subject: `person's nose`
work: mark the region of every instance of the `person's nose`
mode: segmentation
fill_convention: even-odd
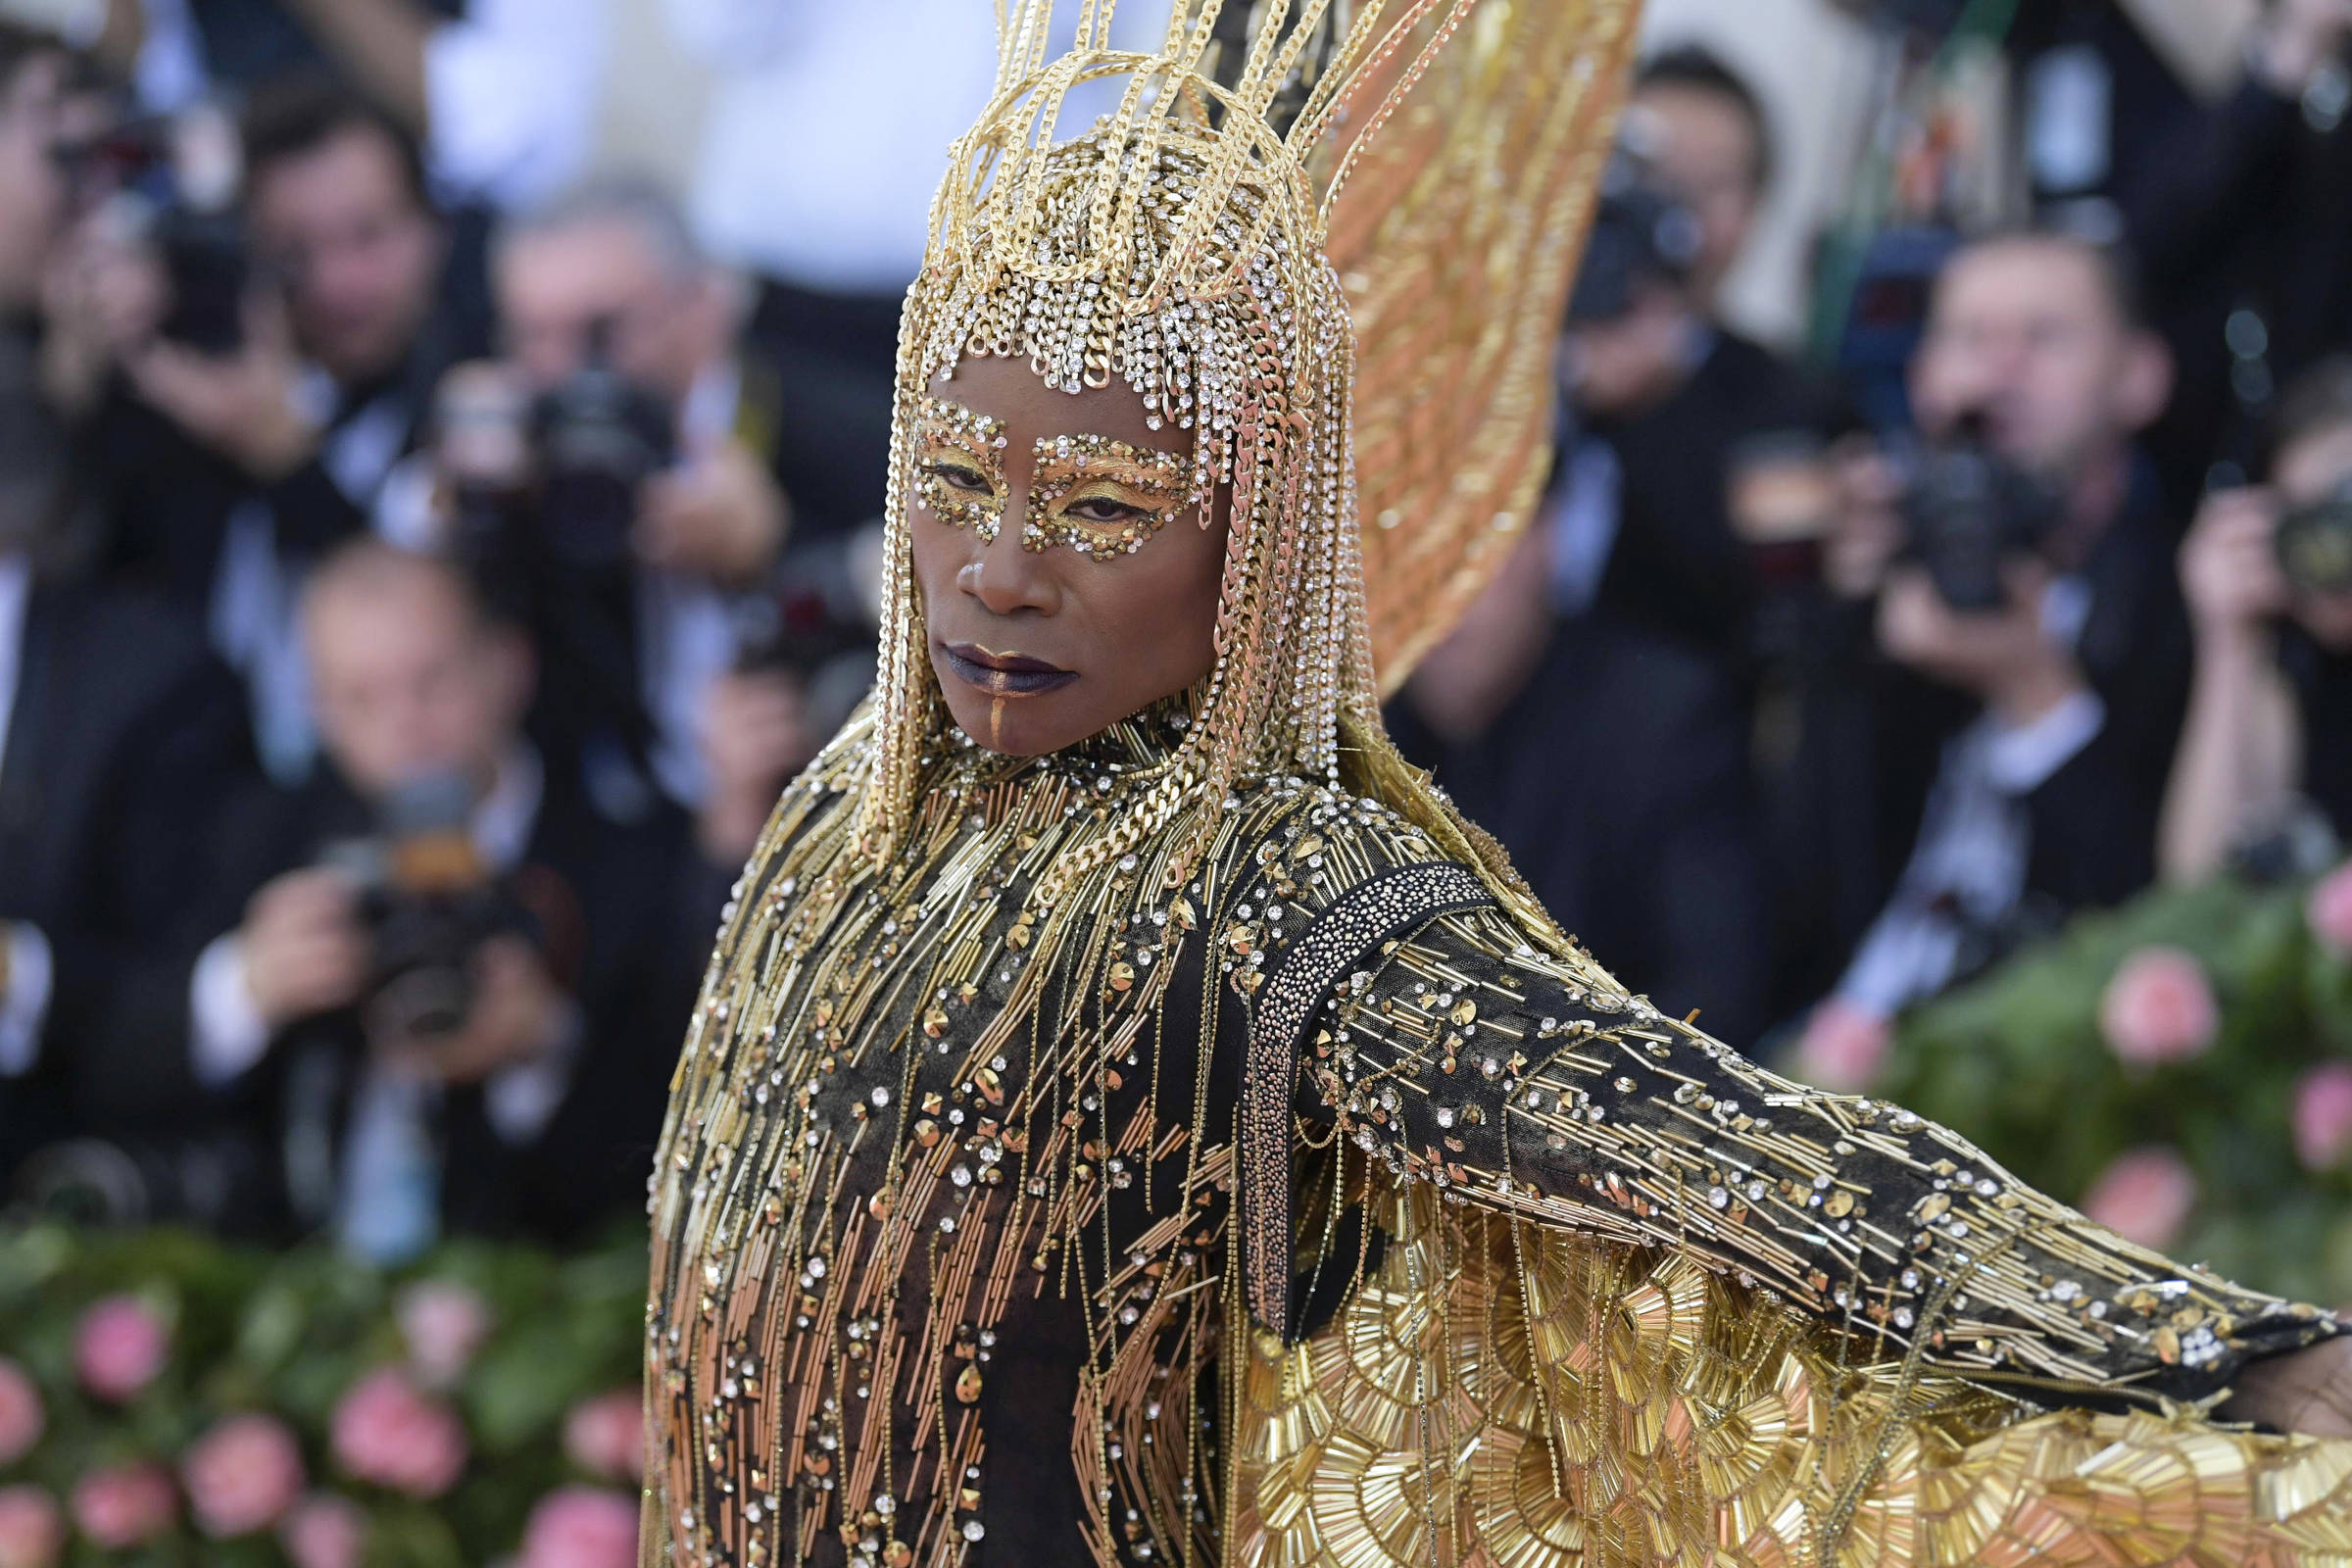
[[[2029,377],[2033,357],[2033,343],[2023,334],[2010,334],[1997,339],[1990,347],[1983,368],[1984,386],[1979,396],[1985,401],[2013,396]]]
[[[1027,501],[1025,488],[1016,487],[1006,496],[1006,504],[995,539],[981,544],[977,558],[959,572],[958,584],[995,615],[1053,614],[1058,610],[1060,597],[1056,579],[1047,565],[1048,555],[1025,550],[1023,542]]]

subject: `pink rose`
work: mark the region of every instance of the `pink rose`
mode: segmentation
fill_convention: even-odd
[[[0,1490],[0,1568],[52,1568],[64,1548],[65,1523],[62,1511],[50,1494],[37,1486],[22,1485]]]
[[[2311,1070],[2298,1083],[2291,1114],[2297,1158],[2314,1173],[2336,1168],[2352,1151],[2352,1063],[2330,1062]]]
[[[2348,859],[2313,887],[2306,901],[2306,916],[2309,927],[2319,942],[2339,956],[2352,957],[2352,859]]]
[[[456,1385],[492,1328],[491,1312],[482,1298],[468,1287],[446,1281],[425,1281],[412,1287],[400,1298],[398,1316],[413,1366],[427,1385],[441,1389]]]
[[[0,1356],[0,1468],[10,1465],[29,1452],[39,1442],[46,1428],[45,1409],[35,1384],[16,1361]]]
[[[464,1428],[456,1414],[444,1402],[421,1394],[400,1371],[384,1368],[364,1379],[345,1396],[331,1417],[331,1445],[337,1460],[351,1476],[420,1498],[436,1497],[454,1485],[464,1468],[468,1453]]]
[[[1794,1062],[1796,1077],[1817,1087],[1837,1093],[1858,1093],[1868,1089],[1881,1073],[1891,1043],[1891,1028],[1885,1016],[1834,997],[1816,1008],[1806,1026]]]
[[[2101,999],[2099,1022],[2110,1049],[2122,1061],[2142,1067],[2195,1057],[2211,1048],[2219,1029],[2219,1010],[2202,966],[2192,955],[2178,949],[2157,947],[2138,951],[2119,967]]]
[[[198,1525],[210,1539],[225,1540],[253,1534],[276,1523],[298,1499],[306,1483],[298,1443],[283,1423],[269,1415],[248,1412],[220,1421],[191,1447],[183,1460],[182,1476]]]
[[[571,1410],[564,1424],[564,1441],[566,1455],[581,1469],[608,1481],[642,1480],[644,1453],[643,1396],[636,1391],[623,1388],[582,1402]]]
[[[366,1518],[359,1506],[346,1498],[329,1494],[317,1494],[295,1507],[285,1518],[279,1529],[279,1541],[294,1568],[360,1568],[366,1541]]]
[[[554,1492],[535,1505],[527,1525],[518,1568],[634,1568],[638,1541],[638,1507],[627,1498],[613,1492],[573,1486]]]
[[[115,1296],[97,1302],[81,1318],[75,1345],[75,1366],[84,1385],[99,1397],[117,1403],[126,1402],[141,1392],[161,1372],[167,1353],[167,1333],[163,1322],[150,1307],[133,1296]]]
[[[2098,1177],[2081,1205],[2085,1215],[2132,1242],[2159,1250],[2170,1247],[2180,1235],[2198,1199],[2196,1180],[2178,1152],[2168,1147],[2156,1146],[2131,1151],[2117,1157]]]
[[[72,1492],[72,1508],[75,1524],[84,1536],[106,1550],[121,1550],[151,1541],[172,1529],[176,1513],[176,1496],[171,1477],[161,1466],[142,1462],[102,1469],[83,1478]]]

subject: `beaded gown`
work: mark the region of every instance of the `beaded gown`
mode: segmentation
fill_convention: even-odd
[[[650,1354],[661,1452],[648,1562],[1494,1563],[2315,1561],[2346,1546],[2345,1446],[2225,1433],[2184,1413],[2249,1357],[2315,1342],[2327,1320],[2137,1250],[2014,1181],[1956,1137],[1892,1106],[1802,1090],[1625,994],[1582,955],[1540,945],[1430,833],[1377,801],[1290,778],[1246,781],[1200,874],[1170,891],[1150,853],[1109,864],[1078,898],[1094,940],[1039,977],[1025,895],[1071,840],[1103,829],[1165,762],[1182,710],[1146,715],[1069,754],[1020,765],[948,737],[906,854],[880,878],[845,871],[845,815],[871,741],[858,726],[789,795],[739,893],[683,1058],[661,1170]],[[1084,1020],[1076,1051],[1034,1029],[975,1052],[977,1031],[1023,983]]]
[[[903,332],[877,691],[780,804],[734,896],[684,1045],[654,1179],[643,1564],[1642,1568],[1655,1564],[2309,1563],[2352,1561],[2352,1446],[2217,1426],[2199,1409],[2247,1362],[2334,1335],[2334,1320],[2139,1250],[2012,1179],[1955,1135],[1889,1104],[1819,1094],[1771,1074],[1624,990],[1551,923],[1494,848],[1394,754],[1377,699],[1464,604],[1530,507],[1549,430],[1549,349],[1635,18],[1626,0],[1183,1],[1157,54],[1111,50],[1108,0],[1087,5],[1074,50],[1050,58],[1048,0],[1006,11],[997,99],[953,155]],[[948,441],[975,473],[1000,461],[995,428],[944,401],[958,363],[1020,356],[1052,387],[1129,385],[1194,480],[1189,515],[1228,531],[1213,668],[1199,684],[1057,754],[1018,760],[980,748],[945,712],[909,562],[912,516],[994,536],[1002,517],[925,489],[923,452]],[[1073,140],[1054,135],[1064,95],[1093,78],[1123,84],[1118,110]],[[1073,569],[1115,571],[1166,518]],[[1595,754],[1577,768],[1671,768],[1673,759]]]

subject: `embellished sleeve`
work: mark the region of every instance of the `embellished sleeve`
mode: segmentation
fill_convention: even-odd
[[[1254,897],[1238,900],[1223,935],[1231,982],[1251,1008],[1242,1118],[1245,1271],[1252,1310],[1266,1326],[1287,1333],[1292,1238],[1287,1180],[1297,1114],[1325,1122],[1399,1179],[1434,1184],[1448,1197],[1631,1244],[1680,1248],[1839,1327],[1858,1361],[1906,1358],[2064,1403],[2084,1394],[2191,1400],[2222,1390],[2246,1359],[2302,1348],[2339,1332],[2325,1313],[2255,1294],[2130,1244],[2012,1178],[1957,1136],[1892,1104],[1816,1092],[1764,1070],[1624,990],[1580,953],[1537,945],[1458,864],[1409,862],[1417,837],[1338,832],[1302,811],[1262,849]],[[1285,1179],[1258,1180],[1270,1160]]]

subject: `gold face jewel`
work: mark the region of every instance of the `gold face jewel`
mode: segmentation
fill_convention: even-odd
[[[1023,540],[1024,549],[1039,553],[1060,543],[1096,560],[1133,553],[1194,501],[1189,461],[1169,452],[1134,446],[1102,435],[1085,433],[1038,439]]]
[[[973,531],[986,543],[996,539],[1004,506],[1004,448],[1007,445],[1002,422],[953,402],[926,397],[918,408],[913,456],[917,499],[941,523]]]

